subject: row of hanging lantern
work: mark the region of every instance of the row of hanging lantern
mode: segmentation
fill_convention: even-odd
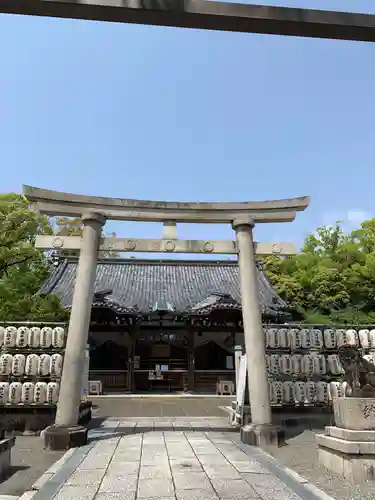
[[[41,328],[37,327],[33,327],[29,328],[25,326],[18,327],[12,326],[4,327],[0,325],[0,347],[5,346],[3,347],[14,348],[14,347],[23,348],[27,347],[34,348],[63,348],[65,344],[65,329],[61,327],[50,328],[52,327],[45,327]]]
[[[20,383],[22,382],[0,382],[0,407],[8,404],[15,405],[21,404],[25,405],[38,404],[57,404],[59,393],[59,384],[56,382],[35,382],[37,383],[29,382]]]
[[[304,355],[300,354],[281,354],[273,354],[269,355],[266,355],[266,361],[268,373],[273,375],[277,375],[281,374],[286,375],[324,375],[329,374],[336,375],[340,375],[344,373],[342,365],[338,355],[334,354],[326,356],[322,354],[308,354]],[[375,364],[375,355],[366,355],[367,360]]]
[[[329,329],[321,330],[317,328],[265,328],[265,343],[266,347],[271,348],[312,349],[312,348],[319,349],[324,348],[332,349],[340,347],[346,344],[360,346],[365,349],[375,349],[375,329],[362,329],[358,331],[354,329]]]
[[[328,383],[323,381],[317,382],[310,381],[306,382],[299,381],[295,382],[291,381],[273,381],[269,383],[269,388],[270,400],[272,404],[311,404],[318,403],[327,404],[332,398],[345,396],[347,389],[347,383],[334,381]]]
[[[18,354],[12,355],[7,353],[0,356],[0,376],[10,375],[17,376],[45,376],[60,377],[62,373],[63,361],[63,357],[61,354],[57,353],[51,355],[47,354],[43,354],[39,355],[35,354],[30,354],[26,356],[23,354]]]

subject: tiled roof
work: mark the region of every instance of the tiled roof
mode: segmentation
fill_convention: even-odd
[[[202,315],[206,315],[210,313],[215,310],[222,309],[228,309],[241,310],[241,304],[234,299],[233,299],[231,295],[227,293],[216,293],[211,294],[202,301],[198,303],[191,308],[191,312],[197,314]]]
[[[97,267],[93,305],[97,307],[109,307],[120,313],[133,312],[150,313],[156,310],[183,312],[190,312],[198,314],[207,313],[219,308],[240,308],[241,301],[237,261],[205,261],[171,260],[167,261],[128,259],[100,260]],[[71,307],[77,264],[77,259],[69,258],[59,262],[39,293],[44,294],[55,293],[60,296],[65,307]],[[258,268],[258,279],[262,314],[272,316],[283,314],[287,305],[277,294],[262,271]]]

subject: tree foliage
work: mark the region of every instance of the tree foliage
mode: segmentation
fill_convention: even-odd
[[[309,235],[306,239],[300,253],[295,256],[284,258],[273,256],[265,259],[265,270],[279,294],[293,307],[293,318],[313,323],[375,323],[375,219],[362,223],[360,228],[347,234],[343,231],[341,223],[337,222],[333,227],[319,227],[315,233]]]
[[[34,246],[35,238],[37,234],[52,234],[52,229],[47,218],[35,211],[29,208],[28,202],[23,196],[11,193],[12,194],[0,194],[0,279],[7,275],[12,267],[33,260],[39,256],[39,252]]]
[[[35,238],[37,234],[52,234],[52,228],[50,222],[47,218],[30,208],[26,199],[21,195],[11,193],[0,195],[0,321],[22,321],[29,320],[53,321],[66,320],[67,312],[62,308],[59,298],[53,295],[43,297],[37,294],[39,289],[48,276],[52,264],[47,255],[34,247]]]

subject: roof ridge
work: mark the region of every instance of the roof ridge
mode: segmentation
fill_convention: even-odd
[[[106,258],[98,260],[98,264],[108,264],[131,265],[174,265],[179,266],[183,265],[200,266],[206,265],[215,267],[219,265],[238,266],[238,260],[210,259],[148,259],[142,259],[127,257],[129,258]],[[67,257],[66,260],[73,263],[78,263],[78,257]]]

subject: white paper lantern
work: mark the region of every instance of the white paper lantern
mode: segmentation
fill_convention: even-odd
[[[371,329],[369,333],[369,347],[371,348],[375,348],[375,329]]]
[[[306,349],[310,349],[311,347],[311,330],[309,329],[302,329],[301,332],[301,342],[302,348]]]
[[[317,401],[317,392],[316,383],[312,381],[308,381],[305,386],[306,390],[306,402],[311,404]]]
[[[18,404],[21,402],[22,396],[22,383],[20,382],[12,382],[9,386],[9,402],[12,404]]]
[[[316,385],[317,395],[317,401],[321,403],[327,403],[329,399],[329,392],[328,385],[327,383],[323,381],[319,381]]]
[[[13,356],[12,365],[12,374],[16,376],[20,376],[24,374],[25,370],[25,366],[26,360],[25,356],[22,354],[16,354]]]
[[[17,332],[17,328],[10,326],[5,329],[4,338],[4,346],[9,347],[15,347],[16,343]]]
[[[30,382],[26,382],[22,384],[22,394],[21,398],[23,403],[26,404],[30,404],[33,402],[34,396],[34,383]]]
[[[337,343],[336,334],[335,330],[331,329],[326,329],[324,332],[324,341],[325,347],[330,349],[335,348]]]
[[[287,381],[283,382],[283,401],[289,404],[294,404],[295,400],[295,386],[294,382],[290,381]]]
[[[323,341],[323,334],[321,330],[316,328],[313,328],[311,331],[311,344],[313,348],[320,349],[322,348],[324,344]]]
[[[268,389],[270,402],[273,403],[272,385],[272,382],[270,381],[268,381]]]
[[[53,354],[50,358],[50,373],[52,377],[60,377],[62,373],[63,361],[63,356],[57,353]]]
[[[332,400],[333,398],[342,397],[344,396],[342,384],[341,383],[336,381],[333,381],[329,383],[329,399]]]
[[[22,348],[27,346],[28,342],[29,332],[29,328],[28,328],[24,326],[23,327],[19,327],[17,330],[16,341],[16,346]]]
[[[341,362],[338,355],[334,354],[335,355],[329,355],[327,358],[328,369],[330,373],[334,375],[338,375],[344,373]]]
[[[26,359],[25,370],[25,374],[28,376],[35,376],[38,374],[39,362],[39,356],[35,354],[29,354]]]
[[[292,375],[293,371],[291,355],[285,354],[286,355],[282,355],[280,359],[280,365],[281,373],[290,375],[291,373]]]
[[[269,348],[277,348],[278,346],[278,340],[277,329],[267,329],[267,344]]]
[[[313,370],[315,374],[319,375],[323,375],[327,373],[327,369],[325,356],[323,355],[318,354],[318,355],[313,356],[313,366],[314,366]]]
[[[306,375],[310,375],[313,374],[314,370],[314,366],[313,357],[310,355],[304,355],[302,359],[302,373]]]
[[[55,382],[49,382],[47,386],[47,402],[50,404],[55,404],[58,402],[59,392],[59,384]]]
[[[0,382],[0,406],[5,405],[9,403],[9,383],[7,382]]]
[[[43,354],[39,356],[38,373],[41,376],[46,376],[50,374],[51,359],[50,355],[46,354]]]
[[[346,344],[346,330],[342,329],[338,329],[337,331],[336,329],[336,338],[337,346],[340,347]]]
[[[12,370],[12,363],[13,359],[12,355],[8,354],[4,354],[0,356],[0,375],[10,375]]]
[[[52,328],[48,327],[44,327],[41,331],[41,337],[40,341],[41,347],[46,348],[50,348],[52,344],[52,335],[53,331]]]
[[[45,404],[47,400],[47,383],[43,382],[38,382],[35,384],[34,393],[34,402],[37,404]]]
[[[295,384],[295,399],[296,403],[300,404],[305,402],[306,400],[306,385],[305,383],[301,381],[297,381]]]
[[[263,335],[264,345],[266,349],[267,347],[267,329],[263,328]]]
[[[273,401],[275,404],[279,404],[282,403],[283,399],[283,386],[282,382],[278,381],[273,381],[272,384],[272,393]]]
[[[302,344],[300,343],[302,342],[300,330],[296,328],[292,329],[291,328],[288,332],[289,342],[289,346],[293,349],[297,349],[301,348]]]
[[[35,348],[40,347],[41,333],[41,329],[38,327],[31,327],[29,331],[28,345],[33,348]]]
[[[287,346],[289,345],[288,338],[288,329],[282,328],[280,329],[278,329],[277,340],[278,338],[278,347],[283,348],[289,347]]]
[[[370,331],[367,329],[361,329],[358,334],[359,338],[359,342],[362,348],[366,349],[369,348],[369,337]]]
[[[293,374],[297,375],[302,374],[302,355],[300,354],[293,354],[291,358]]]
[[[1,326],[0,326],[0,348],[4,343],[5,328]]]
[[[280,356],[275,354],[274,354],[270,356],[270,373],[276,375],[280,374]]]
[[[53,329],[52,336],[52,346],[55,348],[63,348],[65,343],[65,333],[63,328],[61,327],[57,327]]]
[[[270,357],[269,355],[265,355],[266,365],[267,371],[269,374],[270,370]]]
[[[357,331],[353,329],[350,329],[346,330],[346,343],[350,345],[358,345],[358,338]]]

